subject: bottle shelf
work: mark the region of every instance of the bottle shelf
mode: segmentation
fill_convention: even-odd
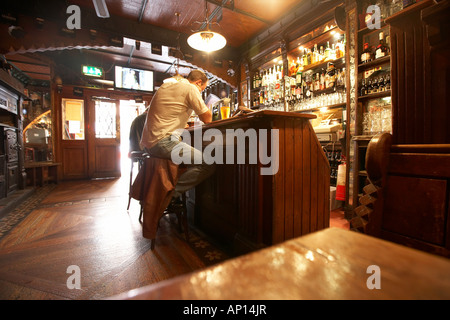
[[[332,63],[335,65],[336,69],[339,69],[340,66],[345,64],[345,56],[334,60],[330,60],[318,62],[314,64],[311,64],[303,68],[302,72],[304,73],[308,71],[316,69],[324,68],[326,67],[328,63]],[[295,74],[289,76],[294,77],[295,77]]]
[[[382,20],[380,24],[380,28],[372,29],[368,28],[367,26],[362,28],[358,30],[358,35],[363,35],[371,32],[375,32],[378,31],[378,32],[382,29],[388,26],[384,20]]]
[[[309,112],[314,111],[318,111],[322,108],[335,109],[343,108],[346,107],[346,103],[340,103],[338,104],[330,105],[322,107],[318,107],[306,109],[291,111],[295,113]]]
[[[391,90],[386,90],[388,91],[384,91],[375,93],[368,94],[363,96],[359,96],[358,99],[359,101],[363,100],[379,98],[386,97],[391,95]]]
[[[366,63],[362,63],[358,65],[358,69],[364,69],[380,65],[386,63],[390,62],[390,55],[384,57],[376,59]]]
[[[320,90],[313,90],[312,92],[314,96],[315,96],[323,94],[328,94],[333,93],[339,90],[345,89],[345,86],[343,85],[338,85],[340,86],[335,86],[328,88],[327,88]]]

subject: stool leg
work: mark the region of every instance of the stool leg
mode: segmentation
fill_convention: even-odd
[[[186,200],[186,196],[184,192],[182,196],[183,209],[181,213],[181,217],[183,222],[184,231],[185,233],[186,241],[189,242],[189,231],[188,222],[187,211]]]
[[[155,239],[151,239],[150,242],[151,240],[151,245],[150,249],[153,250],[154,250],[155,244]]]
[[[127,210],[129,210],[131,199],[131,193],[132,181],[133,171],[134,163],[132,159],[131,162],[130,176],[129,187],[129,197],[128,201]]]
[[[143,207],[141,202],[140,205],[140,210],[139,221],[142,225],[143,220],[142,222],[143,214]]]

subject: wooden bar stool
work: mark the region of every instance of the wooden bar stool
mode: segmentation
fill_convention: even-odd
[[[185,170],[183,166],[178,166],[169,159],[165,159],[147,156],[143,160],[143,165],[134,181],[131,189],[130,196],[135,199],[140,201],[141,208],[140,217],[140,221],[142,217],[143,237],[152,240],[151,247],[153,250],[160,219],[167,214],[176,214],[180,233],[184,231],[187,241],[189,242],[189,235],[185,193],[181,197],[181,202],[176,204],[171,201],[173,193],[179,177]]]
[[[143,160],[149,155],[143,151],[132,151],[130,154],[131,166],[130,170],[129,183],[129,197],[128,201],[127,210],[129,210],[131,199],[132,198],[131,194],[131,190],[133,182],[133,169],[136,163],[138,164],[138,171],[140,170],[143,164]],[[141,215],[139,219],[140,221],[141,219]]]
[[[184,192],[181,197],[181,202],[176,204],[170,203],[168,207],[165,210],[163,215],[160,219],[166,215],[174,214],[177,218],[178,231],[180,234],[184,232],[186,242],[190,243],[189,231],[188,220],[187,216],[186,195]],[[155,239],[152,239],[151,248],[153,251],[155,244]],[[159,228],[159,226],[159,219],[158,224]]]

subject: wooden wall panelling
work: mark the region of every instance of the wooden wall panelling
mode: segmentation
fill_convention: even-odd
[[[385,134],[371,140],[366,161],[368,174],[371,180],[377,187],[373,212],[368,214],[370,227],[365,231],[371,235],[418,249],[440,255],[450,257],[450,223],[449,219],[450,201],[450,144],[440,144],[390,145],[389,139],[390,135]]]
[[[434,3],[429,0],[424,0],[395,14],[386,20],[391,29],[391,56],[393,120],[393,142],[397,144],[430,143],[448,143],[450,139],[450,130],[448,124],[450,117],[448,110],[449,95],[448,90],[448,75],[450,68],[450,63],[448,57],[449,49],[432,50],[427,38],[427,27],[421,19],[421,11]]]

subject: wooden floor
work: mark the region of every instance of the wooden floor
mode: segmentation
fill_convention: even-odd
[[[22,221],[0,240],[0,300],[22,299],[45,300],[52,299],[101,299],[115,295],[125,291],[161,281],[205,267],[203,262],[168,220],[163,220],[160,227],[154,252],[150,250],[150,242],[142,237],[141,226],[138,221],[139,207],[136,201],[132,200],[129,213],[126,209],[128,197],[128,180],[124,178],[116,180],[98,180],[61,183]],[[72,282],[72,271],[68,272],[69,266],[78,266],[80,273],[81,289],[69,289],[67,283]],[[338,227],[342,227],[342,223],[338,221]]]
[[[195,253],[186,243],[167,219],[162,221],[154,251],[150,251],[150,242],[142,237],[141,226],[138,221],[139,207],[137,202],[133,199],[128,214],[126,209],[128,196],[127,178],[118,180],[102,180],[62,183],[32,212],[0,241],[0,299],[101,299],[118,293],[196,270],[205,266]],[[67,281],[72,274],[67,272],[68,267],[74,265],[80,267],[81,289],[67,289]]]

